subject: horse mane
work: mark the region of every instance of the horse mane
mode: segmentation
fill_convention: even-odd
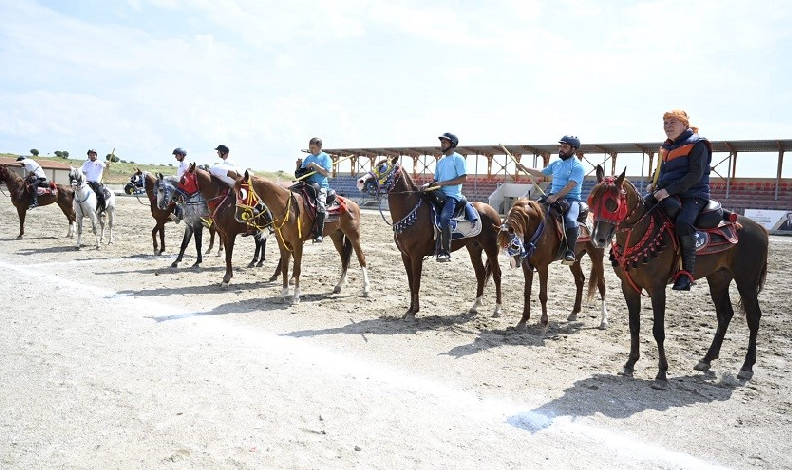
[[[532,217],[537,218],[540,222],[545,220],[545,212],[540,204],[525,197],[520,197],[515,201],[506,218],[506,222],[510,227],[515,228],[523,235],[527,232],[528,227],[528,223]]]

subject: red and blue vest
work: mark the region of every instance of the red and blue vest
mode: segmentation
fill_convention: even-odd
[[[680,179],[689,172],[689,157],[695,145],[702,143],[707,147],[706,153],[707,164],[703,175],[699,181],[677,196],[684,198],[700,197],[708,199],[710,195],[709,184],[710,166],[712,158],[712,147],[709,141],[689,129],[673,142],[667,140],[660,148],[660,155],[662,166],[658,181],[658,187],[662,188]]]

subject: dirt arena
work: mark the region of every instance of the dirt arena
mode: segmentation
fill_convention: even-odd
[[[643,302],[642,353],[634,378],[618,376],[630,350],[626,308],[610,264],[606,266],[610,328],[600,332],[598,301],[586,308],[577,323],[564,320],[572,307],[569,270],[558,263],[551,268],[550,327],[545,334],[538,327],[538,284],[534,290],[534,315],[527,333],[513,331],[522,311],[523,274],[503,260],[504,316],[491,319],[495,290],[490,283],[480,314],[466,313],[474,299],[475,281],[466,252],[457,252],[449,264],[425,263],[421,310],[414,325],[399,319],[410,304],[406,276],[389,228],[376,212],[364,213],[363,230],[372,294],[361,298],[361,275],[354,257],[348,285],[340,295],[331,295],[341,268],[331,243],[307,246],[303,269],[302,302],[294,307],[280,298],[281,282],[267,283],[278,254],[271,238],[265,268],[245,268],[254,251],[252,239],[238,239],[231,286],[219,289],[225,261],[209,254],[200,270],[189,269],[196,252],[190,247],[182,268],[170,269],[183,230],[181,225],[166,225],[166,256],[153,256],[150,231],[154,224],[148,208],[132,198],[118,197],[115,244],[96,251],[89,235],[82,250],[75,251],[64,217],[54,205],[29,212],[24,240],[16,240],[19,219],[8,198],[0,195],[0,313],[0,469],[470,469],[493,468],[627,469],[792,468],[791,320],[792,238],[772,237],[768,277],[759,301],[763,311],[754,379],[744,384],[735,378],[745,354],[748,332],[743,318],[736,314],[713,370],[705,375],[692,370],[711,342],[717,320],[703,280],[688,294],[669,293],[666,346],[670,365],[668,391],[649,388],[658,366],[649,301]]]

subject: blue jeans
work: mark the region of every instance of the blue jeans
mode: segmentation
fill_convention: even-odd
[[[457,201],[452,197],[447,197],[441,211],[440,216],[440,223],[442,228],[447,227],[453,217],[454,211]]]
[[[565,219],[565,224],[566,228],[577,228],[579,224],[578,223],[577,219],[579,215],[580,205],[578,201],[574,200],[566,200],[569,204],[569,208],[564,217]]]
[[[681,200],[681,208],[678,216],[675,222],[676,226],[676,232],[678,236],[691,235],[695,233],[694,223],[701,211],[706,205],[708,201],[701,198],[685,198]]]

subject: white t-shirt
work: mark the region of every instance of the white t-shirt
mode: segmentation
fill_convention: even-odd
[[[35,174],[37,178],[42,178],[46,179],[46,175],[43,170],[40,164],[29,158],[25,158],[19,162],[25,167],[27,174]]]
[[[181,161],[177,169],[177,179],[180,180],[189,167],[189,164],[185,161]]]
[[[103,172],[106,167],[105,163],[98,160],[94,161],[87,160],[80,168],[81,172],[85,174],[87,182],[101,183]]]

